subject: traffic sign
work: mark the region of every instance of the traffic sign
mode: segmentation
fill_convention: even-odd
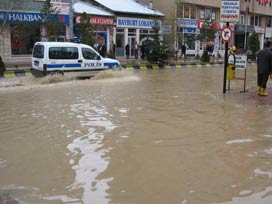
[[[233,22],[231,23],[239,22],[240,16],[240,0],[221,0],[220,18],[220,21],[223,22]]]
[[[222,28],[221,33],[221,37],[224,42],[230,42],[232,38],[232,29],[228,26],[226,26]]]

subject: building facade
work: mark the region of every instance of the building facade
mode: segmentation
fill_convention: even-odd
[[[13,0],[2,0],[0,6],[0,54],[5,62],[17,61],[19,56],[22,61],[25,57],[27,61],[32,51],[33,44],[38,41],[47,39],[53,41],[65,41],[65,39],[69,38],[70,10],[70,0],[54,1],[52,8],[57,10],[55,13],[41,12],[44,7],[44,2],[36,0],[31,1],[27,0],[21,0],[20,2]]]
[[[164,27],[171,28],[171,32],[169,31],[164,36],[171,45],[173,49],[179,49],[180,46],[184,41],[187,45],[189,54],[196,54],[198,50],[202,51],[205,45],[197,41],[195,36],[199,33],[199,30],[204,20],[208,18],[212,24],[212,27],[217,31],[216,36],[212,43],[213,43],[215,51],[224,49],[223,43],[220,37],[220,32],[225,23],[220,21],[220,14],[221,0],[171,0],[167,1],[161,0],[140,0],[141,2],[146,3],[152,2],[154,6],[165,14]],[[261,49],[265,41],[271,39],[272,35],[272,0],[240,0],[240,15],[239,22],[230,25],[233,30],[233,38],[230,44],[234,44],[239,49],[248,49],[248,40],[250,35],[254,32],[258,33]],[[175,39],[173,44],[170,39]]]
[[[29,61],[34,43],[37,41],[71,41],[76,37],[80,37],[80,33],[77,32],[83,12],[89,16],[94,28],[93,34],[97,42],[93,46],[105,42],[107,51],[109,52],[111,44],[115,44],[116,49],[115,53],[117,57],[126,57],[125,47],[129,44],[129,57],[135,56],[136,44],[140,47],[143,42],[149,38],[152,38],[152,30],[155,23],[155,17],[161,25],[162,23],[163,13],[159,11],[149,8],[145,5],[134,0],[117,0],[113,1],[105,0],[88,0],[83,1],[75,0],[50,0],[51,6],[50,11],[46,11],[45,6],[46,0],[1,0],[0,9],[0,55],[5,63],[20,61]]]

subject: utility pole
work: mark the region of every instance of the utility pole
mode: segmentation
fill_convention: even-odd
[[[70,9],[69,13],[70,11],[69,18],[69,36],[70,40],[72,40],[74,36],[73,35],[73,30],[74,22],[73,24],[74,19],[74,15],[73,6],[74,0],[70,0]]]
[[[246,51],[247,47],[247,31],[248,19],[249,7],[249,3],[246,3],[246,7],[245,12],[246,10],[245,21],[245,33],[244,48]]]

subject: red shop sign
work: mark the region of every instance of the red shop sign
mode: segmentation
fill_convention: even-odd
[[[114,25],[114,19],[111,17],[102,17],[94,16],[90,16],[90,23],[94,25]],[[75,19],[75,24],[80,24],[82,19],[82,16],[76,16]]]

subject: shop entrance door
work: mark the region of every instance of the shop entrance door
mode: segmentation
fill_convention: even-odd
[[[134,57],[134,44],[136,40],[136,36],[128,36],[128,41],[130,48],[129,46],[130,50],[129,52],[130,58]]]

